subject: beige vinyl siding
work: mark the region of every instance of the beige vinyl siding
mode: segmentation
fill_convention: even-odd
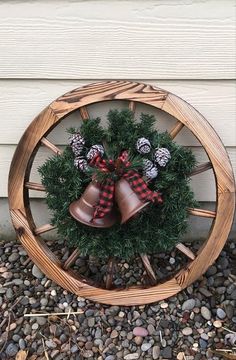
[[[0,4],[0,195],[0,201],[7,197],[7,180],[10,163],[16,146],[24,131],[36,115],[55,98],[70,90],[92,82],[113,79],[127,79],[144,82],[167,89],[186,100],[202,113],[219,135],[227,149],[233,166],[236,172],[236,91],[235,83],[236,73],[236,20],[234,0],[111,0],[66,1],[58,0],[21,1],[3,0]],[[215,189],[213,172],[209,171],[194,178],[192,184],[198,200],[208,202],[215,202]],[[75,112],[72,116],[62,122],[49,137],[58,146],[66,145],[67,140],[65,129],[71,125],[78,126],[81,120],[79,113]],[[193,149],[199,162],[206,161],[207,157],[199,143],[188,130],[184,129],[176,138],[178,142]],[[137,106],[137,116],[142,111],[154,113],[158,119],[157,128],[169,130],[174,123],[174,118],[160,111],[144,106]],[[91,116],[101,116],[104,121],[108,107],[127,106],[126,102],[114,103],[91,105],[89,111]],[[36,168],[50,155],[45,149],[41,149],[32,170],[31,179],[40,181]],[[42,193],[31,192],[32,197],[42,197]]]

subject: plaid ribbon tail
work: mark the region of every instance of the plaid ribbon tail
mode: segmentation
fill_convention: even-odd
[[[95,205],[95,208],[92,220],[91,221],[92,223],[95,219],[102,218],[111,212],[114,202],[115,182],[111,179],[107,179],[101,186],[100,195],[99,199],[98,204]]]
[[[154,202],[159,204],[163,203],[162,194],[158,191],[155,192],[149,189],[146,182],[144,180],[138,173],[132,170],[131,170],[126,173],[125,173],[123,177],[128,181],[132,189],[137,195],[141,201],[146,202],[144,201],[149,201]]]

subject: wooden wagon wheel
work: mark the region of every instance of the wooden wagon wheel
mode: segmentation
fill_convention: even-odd
[[[136,305],[154,302],[174,295],[189,285],[203,274],[218,256],[227,239],[232,224],[235,204],[235,187],[232,169],[225,149],[220,139],[205,118],[189,104],[175,95],[164,90],[140,83],[125,81],[107,81],[88,85],[70,92],[60,97],[43,110],[30,125],[22,137],[18,145],[12,161],[9,177],[9,203],[12,220],[18,236],[33,262],[50,278],[61,286],[78,295],[103,303],[117,305]],[[86,105],[109,100],[129,100],[130,109],[134,110],[136,102],[147,104],[164,111],[178,119],[170,134],[173,139],[181,130],[185,126],[193,133],[200,142],[208,155],[210,161],[197,167],[191,175],[199,174],[213,167],[216,184],[217,200],[216,211],[211,211],[200,209],[189,209],[190,213],[197,216],[214,218],[208,238],[196,254],[182,244],[177,245],[178,249],[187,255],[190,259],[189,263],[170,279],[163,283],[155,283],[156,277],[146,254],[141,255],[143,263],[149,276],[155,284],[149,287],[132,286],[126,289],[111,289],[114,260],[109,259],[106,288],[97,287],[71,270],[70,266],[80,254],[76,249],[64,264],[47,246],[39,234],[52,230],[52,226],[48,224],[37,228],[32,217],[29,199],[29,189],[44,191],[43,185],[30,182],[29,178],[32,164],[39,147],[43,145],[60,155],[60,150],[46,138],[46,137],[59,122],[73,111],[79,109],[83,120],[89,118]]]

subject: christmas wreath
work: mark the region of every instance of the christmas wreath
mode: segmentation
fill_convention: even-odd
[[[149,254],[172,249],[187,229],[188,208],[197,205],[189,185],[189,175],[197,163],[191,150],[177,144],[172,140],[167,132],[160,132],[152,128],[156,120],[153,115],[141,114],[139,121],[135,121],[133,112],[126,110],[110,110],[107,117],[108,123],[107,127],[103,128],[100,123],[100,118],[91,119],[84,121],[79,129],[69,129],[70,136],[68,144],[62,154],[51,157],[38,169],[42,179],[42,183],[46,189],[46,202],[52,213],[51,223],[57,227],[58,234],[67,240],[69,245],[78,247],[82,255],[92,255],[103,258],[113,256],[127,259],[137,254]]]

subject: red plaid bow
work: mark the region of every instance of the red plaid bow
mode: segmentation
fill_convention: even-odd
[[[128,181],[132,189],[137,195],[141,201],[145,202],[148,201],[155,202],[160,204],[163,202],[162,197],[160,192],[154,192],[148,188],[147,184],[139,174],[133,170],[124,171],[123,171],[122,177]],[[98,204],[96,204],[92,221],[97,218],[102,218],[106,215],[111,211],[114,204],[115,182],[113,179],[106,179],[101,185],[100,196]],[[90,165],[100,168],[103,172],[109,172],[109,165],[115,166],[117,163],[111,160],[107,161],[103,159],[99,156],[97,156],[91,160]],[[127,151],[123,151],[118,160],[122,162],[124,166],[124,168],[130,166],[130,163],[128,161],[128,155]]]

